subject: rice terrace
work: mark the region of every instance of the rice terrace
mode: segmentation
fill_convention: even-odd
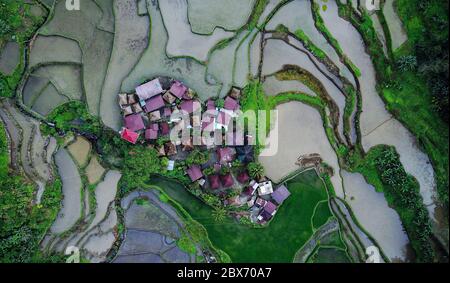
[[[93,263],[430,263],[448,262],[449,239],[448,14],[448,0],[78,0],[1,0],[0,9],[0,263],[61,263],[70,262]]]

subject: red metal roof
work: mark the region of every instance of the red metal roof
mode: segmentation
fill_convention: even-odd
[[[133,144],[135,144],[137,141],[139,137],[139,134],[132,131],[126,128],[123,128],[121,132],[120,131],[121,137],[121,138]]]

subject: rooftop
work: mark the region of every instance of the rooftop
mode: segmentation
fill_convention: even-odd
[[[136,93],[140,100],[146,100],[151,98],[154,96],[159,94],[163,92],[163,89],[160,83],[159,79],[154,79],[154,80],[139,86],[135,89]]]
[[[129,115],[124,118],[125,126],[128,130],[136,132],[137,131],[139,131],[145,128],[145,126],[141,115],[139,114],[131,114],[133,115]]]

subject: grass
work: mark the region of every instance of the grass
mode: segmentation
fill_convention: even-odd
[[[350,261],[345,251],[339,249],[333,248],[328,248],[320,247],[314,255],[309,258],[308,262],[317,263],[350,263]]]
[[[309,239],[313,232],[311,225],[311,219],[316,204],[327,199],[326,190],[321,180],[314,171],[307,171],[286,182],[291,195],[280,208],[276,216],[267,228],[252,228],[247,225],[237,223],[230,218],[221,223],[215,222],[212,217],[212,209],[207,206],[188,192],[180,184],[161,179],[153,179],[153,185],[160,187],[173,199],[179,203],[191,216],[205,227],[214,246],[226,252],[233,262],[292,262],[296,251]]]
[[[330,217],[332,217],[332,214],[330,210],[328,205],[328,201],[323,201],[319,203],[318,203],[315,209],[314,214],[312,218],[312,224],[315,230],[319,228],[327,222]]]

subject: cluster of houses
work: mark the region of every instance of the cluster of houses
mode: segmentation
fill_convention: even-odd
[[[179,112],[187,113],[190,117],[189,124],[200,124],[201,130],[210,132],[219,130],[227,137],[227,146],[213,146],[203,143],[199,145],[212,153],[209,160],[204,164],[191,166],[185,171],[191,182],[199,184],[203,189],[225,197],[227,190],[234,189],[241,192],[238,196],[224,199],[224,205],[241,207],[247,205],[249,209],[251,222],[263,224],[268,222],[276,213],[279,205],[289,196],[289,192],[283,185],[274,190],[271,180],[260,181],[252,180],[244,166],[238,173],[233,174],[231,170],[222,170],[232,167],[232,163],[237,160],[244,165],[254,161],[254,155],[251,137],[240,132],[231,122],[237,116],[236,111],[240,109],[239,103],[241,91],[234,87],[220,105],[210,98],[203,106],[196,98],[195,93],[181,82],[167,78],[157,78],[137,87],[134,94],[118,94],[118,102],[123,114],[124,126],[120,134],[123,139],[134,144],[140,140],[150,142],[151,146],[155,146],[160,156],[167,156],[169,160],[167,170],[174,170],[175,163],[183,152],[188,152],[194,149],[192,138],[179,144],[166,139],[163,145],[156,145],[155,141],[162,137],[168,137],[172,128],[182,122],[173,114]],[[206,109],[200,121],[195,121],[194,111]],[[207,168],[210,168],[207,176],[205,173]]]

